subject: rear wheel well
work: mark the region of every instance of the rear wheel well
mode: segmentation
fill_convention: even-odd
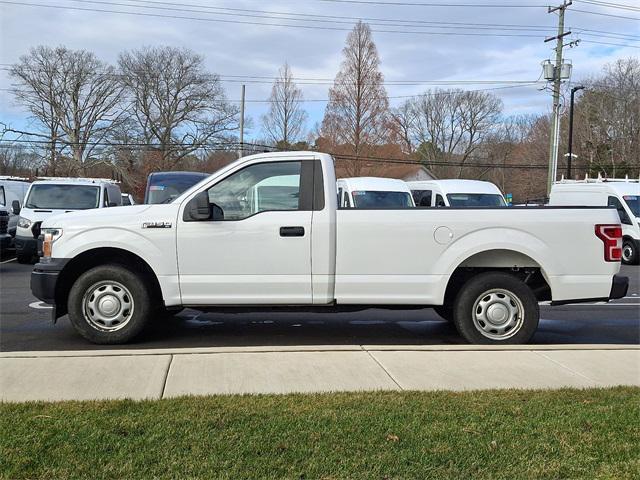
[[[551,289],[543,274],[540,266],[536,261],[521,253],[509,250],[497,250],[480,252],[461,263],[453,272],[446,287],[444,299],[444,305],[452,305],[455,298],[460,288],[468,281],[479,274],[487,272],[501,272],[509,274],[521,280],[531,288],[538,301],[544,301],[551,300]],[[483,263],[493,263],[500,258],[499,266],[483,265]]]
[[[72,286],[80,275],[94,267],[107,264],[117,264],[142,275],[142,279],[150,288],[154,304],[162,304],[163,298],[159,282],[152,268],[140,257],[133,253],[122,249],[105,247],[90,250],[83,252],[67,263],[60,274],[56,286],[55,296],[57,317],[67,313],[67,299]]]

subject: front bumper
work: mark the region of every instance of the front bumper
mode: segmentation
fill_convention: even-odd
[[[69,259],[55,258],[51,258],[36,264],[31,274],[30,285],[32,293],[35,297],[44,302],[55,306],[56,302],[55,298],[57,284],[62,271]]]
[[[0,249],[4,249],[8,248],[12,245],[13,239],[13,237],[8,233],[4,233],[6,234],[0,234]]]
[[[21,255],[26,255],[37,256],[37,238],[21,236],[16,235],[15,240],[15,244],[16,254]]]

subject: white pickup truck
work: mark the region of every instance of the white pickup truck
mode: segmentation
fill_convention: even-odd
[[[529,341],[538,326],[540,300],[558,304],[619,298],[626,294],[628,279],[619,275],[621,252],[621,228],[616,210],[609,208],[471,208],[338,209],[333,159],[328,155],[315,152],[265,153],[245,157],[211,175],[167,204],[74,212],[45,219],[41,232],[42,261],[34,267],[30,285],[34,296],[53,306],[53,320],[67,313],[76,331],[92,342],[105,344],[124,343],[135,337],[148,322],[162,318],[163,312],[188,306],[203,310],[221,308],[283,308],[316,309],[413,308],[435,307],[453,322],[463,338],[472,343],[523,343]],[[283,188],[259,188],[275,177],[297,178],[295,189],[289,180]]]

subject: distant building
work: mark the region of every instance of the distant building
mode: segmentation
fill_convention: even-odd
[[[365,176],[391,178],[407,181],[421,181],[438,179],[435,175],[423,165],[417,164],[385,163],[366,163],[361,169],[358,176]],[[347,172],[346,168],[339,164],[342,162],[337,162],[336,169],[336,178],[347,178],[351,176]]]

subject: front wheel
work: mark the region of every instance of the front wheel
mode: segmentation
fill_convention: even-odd
[[[530,288],[523,282],[515,276],[500,272],[489,272],[478,275],[467,282],[461,289],[456,299],[454,307],[454,323],[461,336],[471,344],[523,344],[528,342],[536,331],[539,320],[539,308],[537,299]]]
[[[625,239],[623,242],[622,253],[622,263],[626,265],[638,265],[640,262],[640,254],[638,251],[637,244],[633,240],[629,239]]]
[[[97,344],[119,344],[128,342],[140,333],[146,324],[152,311],[151,296],[145,285],[144,279],[137,273],[119,265],[110,265],[96,266],[82,274],[74,283],[68,296],[68,312],[70,320],[75,329],[86,339]]]

